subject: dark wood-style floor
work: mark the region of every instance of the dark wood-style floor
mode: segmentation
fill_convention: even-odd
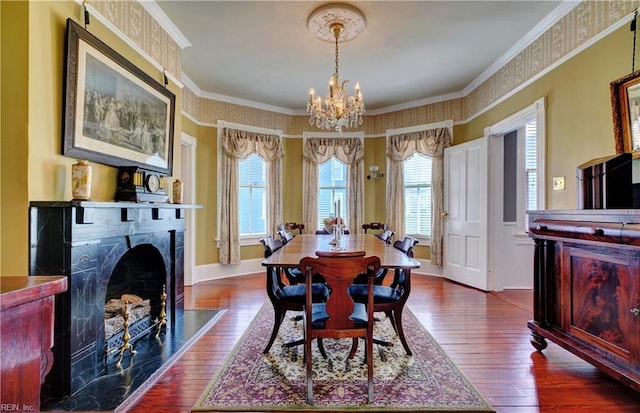
[[[413,274],[412,279],[412,290],[408,305],[446,352],[497,411],[513,413],[538,412],[640,412],[640,394],[613,380],[592,366],[552,343],[543,353],[536,352],[530,344],[526,323],[532,316],[532,294],[530,290],[507,291],[503,293],[485,293],[435,277]],[[195,403],[266,299],[263,274],[258,274],[202,283],[186,289],[186,308],[220,308],[228,310],[215,325],[130,408],[129,412],[188,412]]]

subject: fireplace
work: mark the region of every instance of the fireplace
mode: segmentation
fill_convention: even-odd
[[[135,296],[148,303],[147,331],[157,322],[163,309],[166,314],[166,328],[171,329],[175,322],[176,313],[184,307],[184,278],[183,269],[184,221],[184,205],[160,204],[143,204],[116,202],[32,202],[30,206],[30,275],[64,275],[68,277],[68,291],[56,298],[54,353],[54,365],[45,382],[43,396],[49,398],[59,398],[74,394],[100,374],[111,361],[105,351],[109,345],[105,331],[105,303],[112,299],[121,300],[122,296]]]
[[[162,297],[166,292],[165,278],[166,270],[163,259],[158,250],[151,244],[143,244],[132,248],[123,255],[113,270],[106,289],[105,304],[105,341],[104,348],[107,365],[109,364],[113,355],[118,354],[121,347],[128,343],[132,344],[151,330],[160,328],[162,306],[166,306],[166,302],[162,302]],[[126,311],[127,332],[129,336],[125,343],[125,313]]]

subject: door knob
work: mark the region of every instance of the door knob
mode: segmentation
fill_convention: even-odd
[[[445,220],[447,220],[449,215],[448,211],[446,211],[442,213],[442,218]]]

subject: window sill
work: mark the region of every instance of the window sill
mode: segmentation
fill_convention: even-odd
[[[406,235],[412,237],[418,240],[418,244],[415,246],[425,246],[430,247],[431,241],[430,237],[419,236],[411,235]]]
[[[266,237],[266,233],[265,235],[246,237],[241,237],[240,240],[240,246],[252,246],[261,245],[260,240],[265,237]],[[218,249],[220,246],[220,239],[216,240],[217,245]]]

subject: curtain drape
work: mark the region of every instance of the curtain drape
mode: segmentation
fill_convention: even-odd
[[[389,161],[389,166],[386,195],[386,220],[388,227],[396,231],[397,237],[401,238],[406,235],[404,225],[404,180],[403,161],[416,152],[432,157],[432,223],[430,253],[431,257],[431,263],[435,265],[442,265],[442,258],[443,226],[442,215],[444,204],[443,161],[444,149],[450,145],[450,137],[447,127],[389,136],[386,153]]]
[[[276,233],[278,224],[282,222],[282,164],[283,148],[280,136],[227,128],[223,128],[221,144],[222,148],[221,165],[222,180],[220,210],[220,263],[224,265],[235,265],[240,263],[240,250],[238,218],[238,161],[256,153],[267,163],[267,180],[266,184],[267,208],[267,233]]]
[[[318,169],[319,165],[334,156],[347,165],[348,174],[346,191],[348,195],[347,224],[351,231],[355,231],[362,226],[364,211],[364,147],[361,138],[306,138],[303,145],[303,219],[311,234],[317,230],[318,214]]]

